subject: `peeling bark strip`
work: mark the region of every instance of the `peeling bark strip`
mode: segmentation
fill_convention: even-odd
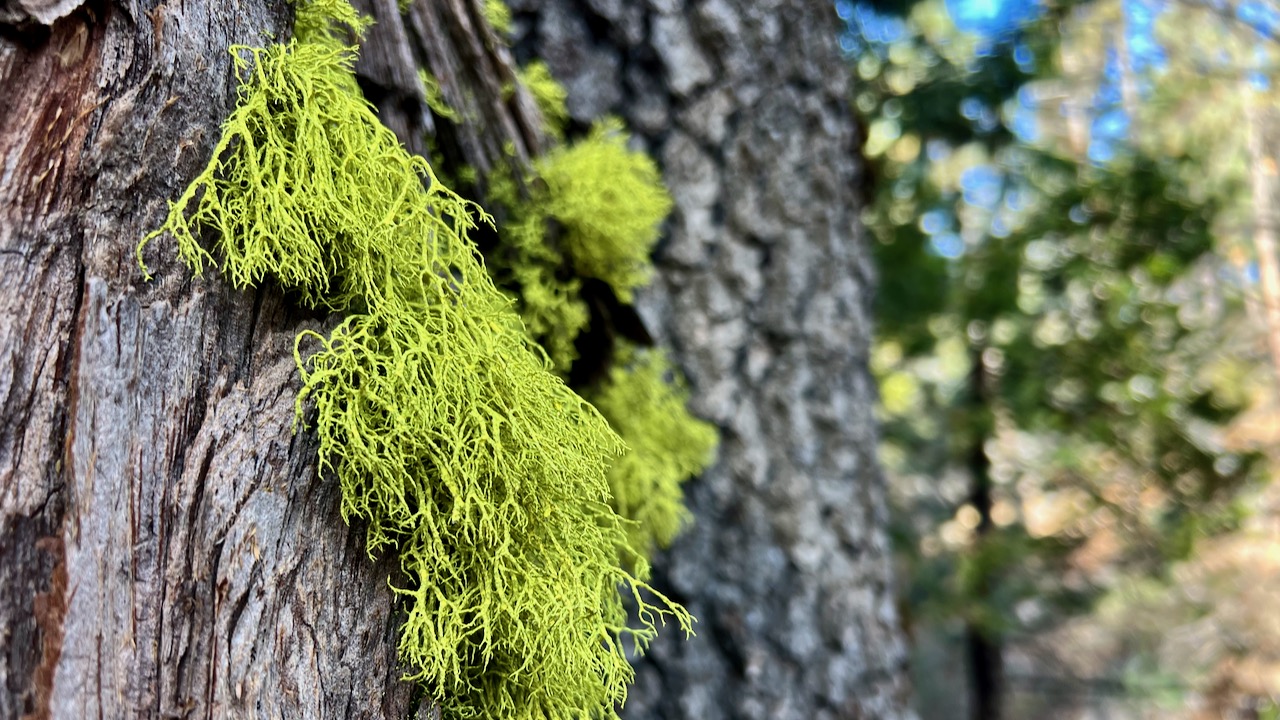
[[[192,280],[163,241],[147,251],[157,282],[142,283],[132,249],[208,159],[236,96],[228,46],[287,36],[290,8],[267,0],[92,0],[87,4],[0,0],[0,446],[0,717],[427,717],[396,665],[388,564],[367,561],[360,528],[347,529],[338,516],[336,488],[316,476],[314,444],[289,432],[298,380],[292,357],[293,336],[322,322],[300,314],[275,290],[235,293],[215,275]],[[665,583],[702,618],[699,639],[684,644],[665,634],[642,667],[626,713],[632,717],[902,718],[903,646],[891,605],[884,497],[872,457],[871,386],[866,371],[870,270],[856,220],[854,138],[828,4],[785,1],[519,0],[517,50],[544,58],[570,91],[570,110],[580,124],[611,111],[623,115],[662,162],[678,205],[655,285],[640,308],[691,378],[698,411],[722,426],[723,462],[689,490],[697,522],[667,558]],[[482,0],[416,0],[402,18],[387,0],[368,0],[380,24],[365,46],[365,90],[412,150],[424,150],[428,132],[448,159],[484,170],[497,166],[509,141],[523,159],[543,149],[530,98],[501,91],[514,74],[511,56],[480,23]],[[448,126],[427,115],[412,63],[430,68],[467,122]]]
[[[55,671],[62,652],[63,629],[67,608],[68,577],[66,568],[63,538],[50,536],[36,542],[37,549],[49,553],[54,559],[54,565],[47,592],[37,593],[34,602],[34,615],[41,639],[41,658],[34,674],[34,711],[24,717],[35,719],[50,718],[50,705]]]
[[[0,0],[0,24],[11,24],[15,25],[28,24],[33,21],[45,25],[51,25],[57,20],[69,15],[84,4],[82,0]]]

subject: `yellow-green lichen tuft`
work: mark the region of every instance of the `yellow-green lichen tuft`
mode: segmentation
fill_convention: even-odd
[[[313,306],[344,310],[348,315],[327,337],[310,331],[299,335],[297,357],[304,384],[296,402],[300,419],[312,404],[322,472],[340,482],[343,518],[366,522],[368,551],[397,551],[405,578],[394,583],[407,611],[398,648],[411,676],[424,682],[450,718],[614,718],[633,674],[621,644],[625,636],[643,648],[665,614],[689,630],[689,616],[619,566],[618,547],[627,543],[623,522],[610,507],[606,465],[623,447],[598,412],[548,372],[506,299],[495,289],[467,236],[483,212],[441,185],[425,160],[408,154],[360,96],[352,72],[353,52],[335,38],[346,12],[332,1],[299,9],[299,40],[265,49],[234,49],[241,86],[239,104],[226,123],[212,161],[171,207],[164,225],[138,246],[167,231],[176,239],[180,257],[198,274],[208,262],[218,264],[238,288],[273,279]],[[637,625],[628,626],[619,586],[638,600]],[[213,236],[215,257],[196,238]]]
[[[419,69],[418,74],[423,90],[426,103],[431,111],[436,115],[455,123],[461,120],[458,112],[448,104],[444,97],[442,89],[437,78],[426,70]]]
[[[530,336],[544,348],[554,368],[561,373],[567,373],[577,355],[575,339],[587,327],[590,318],[587,306],[580,294],[581,284],[577,278],[563,278],[559,276],[562,260],[558,252],[547,244],[544,237],[545,217],[533,212],[528,216],[504,227],[503,238],[513,256],[510,267],[511,279],[519,289],[518,304],[520,315]]]
[[[566,227],[564,246],[577,273],[607,282],[622,301],[629,302],[634,289],[647,283],[652,273],[649,256],[659,237],[660,225],[672,208],[672,200],[662,183],[658,168],[646,154],[627,150],[627,136],[619,123],[606,121],[596,125],[587,137],[570,146],[555,149],[536,162],[536,170],[546,185],[545,210]]]
[[[581,280],[568,274],[562,253],[548,231],[551,226],[544,202],[535,190],[535,201],[525,201],[509,171],[499,170],[490,174],[488,199],[504,209],[504,219],[499,229],[501,244],[488,265],[501,285],[511,293],[529,336],[543,348],[557,372],[566,375],[577,356],[575,339],[588,325],[590,317],[586,302],[581,298]]]
[[[548,133],[557,138],[561,137],[569,119],[567,107],[567,91],[552,75],[547,65],[538,59],[518,70],[518,79],[530,93],[545,123]]]
[[[487,22],[500,36],[505,37],[509,36],[513,30],[511,9],[501,0],[484,0],[483,12]]]
[[[294,25],[294,38],[301,44],[325,44],[335,48],[345,47],[351,43],[360,41],[368,27],[373,24],[372,19],[360,15],[348,0],[308,0],[297,4]]]
[[[687,409],[688,393],[682,378],[660,350],[623,350],[600,390],[591,395],[591,400],[628,445],[627,453],[613,461],[609,473],[613,508],[628,521],[628,548],[646,555],[655,547],[667,547],[690,516],[683,502],[682,483],[706,469],[714,461],[719,434],[713,425],[691,415]]]

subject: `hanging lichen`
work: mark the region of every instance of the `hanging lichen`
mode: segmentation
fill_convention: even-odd
[[[487,23],[501,36],[505,38],[512,33],[512,16],[510,8],[501,0],[484,0],[483,13]]]
[[[628,303],[634,289],[646,283],[653,271],[649,256],[672,202],[650,157],[626,148],[627,136],[617,121],[599,122],[587,137],[567,147],[558,147],[535,161],[535,175],[525,183],[524,195],[508,174],[496,173],[490,177],[489,199],[504,209],[500,233],[503,242],[491,262],[501,284],[512,292],[529,334],[545,348],[555,368],[565,375],[577,355],[574,341],[590,320],[586,304],[581,297],[579,276],[599,279],[609,284],[618,298]]]
[[[605,280],[621,300],[628,301],[634,289],[646,282],[653,270],[649,256],[671,203],[652,159],[626,149],[627,137],[617,120],[596,124],[589,136],[566,148],[559,147],[535,162],[536,173],[524,183],[527,200],[508,173],[491,176],[489,199],[503,209],[499,246],[490,265],[501,285],[513,294],[530,335],[543,346],[557,370],[567,376],[577,355],[575,341],[590,319],[577,275]],[[681,379],[662,352],[613,347],[613,369],[599,386],[586,391],[628,446],[627,452],[612,463],[609,473],[613,507],[627,522],[628,542],[618,553],[641,574],[654,547],[667,547],[690,516],[683,502],[682,483],[705,469],[714,458],[719,435],[713,426],[692,416],[687,409],[688,394]],[[535,97],[554,136],[567,118],[564,91],[543,63],[534,62],[519,77]]]
[[[617,548],[627,542],[621,521],[608,505],[607,463],[623,446],[598,413],[546,369],[505,297],[495,289],[466,235],[483,212],[441,185],[425,160],[408,154],[360,96],[352,69],[354,48],[344,48],[338,34],[343,27],[358,35],[363,24],[343,1],[300,6],[296,40],[264,49],[233,48],[242,90],[211,162],[171,207],[164,225],[138,246],[167,231],[177,240],[179,255],[197,274],[217,260],[196,238],[210,234],[223,271],[238,288],[274,280],[310,305],[349,313],[328,338],[310,331],[299,335],[297,357],[304,384],[296,402],[300,419],[312,404],[322,472],[340,482],[343,518],[366,522],[368,552],[398,551],[405,579],[396,590],[407,608],[399,644],[400,657],[453,718],[613,718],[633,674],[622,649],[623,636],[644,647],[664,614],[688,630],[689,615],[619,567]],[[628,627],[619,587],[638,600],[638,624]]]
[[[358,43],[363,37],[364,33],[373,23],[372,19],[361,16],[348,0],[306,0],[295,5],[294,39],[297,43],[326,45],[335,49],[349,49],[350,43]],[[354,74],[347,73],[345,78],[355,83]],[[233,55],[240,55],[233,47]]]
[[[611,464],[609,475],[613,507],[628,523],[629,548],[647,555],[655,547],[667,547],[689,517],[683,498],[682,483],[706,469],[714,459],[718,442],[718,432],[714,426],[693,416],[687,409],[688,393],[682,378],[661,351],[623,348],[604,385],[589,397],[627,445],[629,449]]]
[[[455,123],[460,120],[460,114],[448,104],[444,97],[443,91],[436,77],[424,69],[419,69],[418,74],[423,90],[426,103],[429,109],[436,115]]]

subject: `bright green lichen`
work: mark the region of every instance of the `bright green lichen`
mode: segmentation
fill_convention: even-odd
[[[297,357],[304,385],[296,401],[300,420],[311,402],[323,473],[339,481],[343,518],[366,522],[368,551],[397,550],[406,579],[396,591],[406,604],[398,651],[413,677],[423,681],[451,718],[614,718],[632,674],[621,644],[624,636],[644,647],[664,614],[688,629],[689,615],[618,566],[618,550],[627,540],[621,519],[610,509],[606,465],[623,447],[599,414],[547,370],[506,299],[495,289],[466,235],[483,212],[441,185],[425,160],[408,154],[360,96],[352,73],[353,51],[337,39],[341,24],[358,33],[362,23],[343,3],[325,0],[300,7],[296,40],[266,49],[233,48],[241,93],[211,162],[171,207],[164,225],[137,248],[166,231],[176,239],[180,256],[197,274],[217,259],[196,240],[208,232],[224,271],[238,288],[273,279],[307,304],[349,313],[328,337],[309,331],[299,335]],[[618,587],[625,586],[638,603],[638,625],[629,627]]]
[[[649,256],[659,236],[660,225],[672,208],[672,201],[661,181],[657,167],[647,155],[626,149],[627,137],[619,122],[607,121],[597,124],[586,138],[570,146],[557,148],[536,162],[535,169],[546,185],[545,196],[533,200],[544,205],[546,212],[566,227],[564,246],[577,273],[607,282],[621,301],[630,302],[634,289],[647,283],[652,273]]]
[[[423,89],[425,100],[430,110],[438,116],[456,123],[460,118],[458,112],[448,104],[444,97],[443,92],[438,81],[434,75],[423,69],[419,69],[418,73]]]
[[[590,320],[578,277],[593,277],[609,284],[618,298],[628,303],[635,288],[645,284],[653,271],[649,256],[671,203],[653,161],[642,153],[629,151],[620,124],[613,121],[597,124],[589,136],[570,146],[557,148],[535,162],[535,175],[525,183],[525,196],[508,174],[496,173],[490,177],[489,200],[504,209],[500,233],[503,243],[490,262],[500,283],[514,294],[520,314],[532,337],[543,346],[556,369],[566,375],[577,355],[574,341]]]
[[[557,275],[563,263],[559,253],[544,241],[545,218],[535,213],[504,227],[504,243],[514,256],[510,266],[511,280],[519,287],[518,304],[521,317],[530,336],[541,344],[556,370],[566,374],[577,356],[574,341],[590,320],[586,304],[580,296],[581,284],[577,278],[562,278]]]
[[[560,139],[569,119],[567,104],[567,91],[552,75],[547,65],[543,61],[535,60],[518,71],[518,79],[531,94],[550,134]]]
[[[364,33],[373,23],[372,19],[361,16],[347,0],[307,0],[297,3],[294,26],[294,39],[300,44],[323,44],[335,48],[345,48],[352,42],[359,42],[363,37]],[[350,80],[354,83],[354,76],[350,76]]]
[[[528,334],[545,350],[555,370],[566,375],[577,356],[574,339],[587,327],[590,318],[587,306],[581,295],[581,281],[568,275],[563,256],[553,238],[548,237],[549,218],[542,203],[523,200],[514,180],[508,171],[494,171],[489,178],[489,200],[506,210],[499,230],[502,243],[488,265],[500,284],[511,292]]]
[[[664,353],[654,350],[623,350],[601,389],[591,395],[591,400],[628,445],[627,453],[613,461],[609,473],[613,507],[628,523],[629,549],[647,554],[655,547],[667,547],[690,517],[683,501],[682,483],[706,469],[714,461],[719,435],[714,426],[691,415],[687,409],[688,393],[682,378],[673,368]]]
[[[485,0],[483,8],[486,21],[499,35],[505,37],[510,35],[512,31],[512,16],[509,7],[501,0]]]

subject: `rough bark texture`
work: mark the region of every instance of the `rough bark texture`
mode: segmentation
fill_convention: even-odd
[[[610,112],[624,117],[660,162],[677,206],[666,242],[657,255],[658,280],[638,297],[641,313],[656,338],[670,346],[693,384],[695,411],[721,426],[721,462],[687,489],[696,522],[656,564],[666,585],[700,620],[698,639],[688,642],[666,634],[642,666],[625,715],[630,718],[902,718],[906,651],[893,605],[885,492],[875,460],[874,387],[867,370],[872,272],[855,196],[860,169],[844,64],[835,45],[838,23],[830,3],[801,0],[648,0],[517,0],[518,54],[543,57],[569,90],[569,112],[581,123]]]
[[[526,91],[514,91],[516,81],[515,65],[507,47],[483,19],[483,0],[418,0],[400,14],[396,0],[354,0],[355,7],[376,20],[363,45],[357,69],[367,98],[377,106],[382,119],[414,153],[429,156],[427,139],[432,137],[436,148],[452,166],[470,165],[481,179],[508,160],[503,146],[510,142],[515,162],[526,166],[531,157],[540,153],[545,142],[536,108]],[[419,68],[428,70],[439,82],[443,100],[459,115],[457,122],[431,115],[418,73]]]
[[[147,250],[157,281],[143,283],[132,250],[206,161],[235,96],[228,45],[260,45],[288,33],[288,6],[256,0],[190,3],[0,0],[0,29],[0,448],[0,717],[399,717],[430,712],[398,678],[387,566],[365,558],[362,531],[342,525],[334,485],[316,477],[310,438],[289,432],[298,382],[291,352],[296,331],[329,322],[303,314],[274,288],[237,293],[215,275],[193,280],[163,241]],[[696,523],[664,560],[661,582],[702,619],[698,639],[685,643],[669,632],[642,665],[626,714],[634,718],[902,718],[903,647],[891,602],[884,499],[873,457],[872,388],[867,374],[869,266],[856,221],[856,147],[830,10],[825,3],[521,1],[518,52],[543,57],[570,89],[570,110],[582,125],[608,111],[624,116],[662,164],[679,206],[658,259],[659,281],[642,295],[641,312],[693,381],[696,409],[723,428],[721,461],[689,490]],[[371,0],[363,7],[380,19],[359,66],[366,92],[410,147],[422,152],[429,134],[450,161],[490,170],[510,140],[519,163],[544,147],[530,99],[501,89],[514,75],[510,54],[481,23],[480,0],[417,0],[403,18],[388,0]],[[413,65],[430,68],[465,122],[445,125],[428,113]]]
[[[144,284],[133,251],[141,235],[159,223],[165,206],[205,163],[235,96],[228,45],[264,43],[264,30],[282,34],[290,25],[287,6],[246,0],[238,3],[90,4],[47,28],[8,29],[0,44],[0,344],[0,681],[0,718],[251,717],[406,717],[413,700],[411,687],[398,681],[386,568],[366,559],[360,530],[347,528],[338,516],[336,487],[315,477],[313,444],[290,430],[298,381],[291,352],[296,331],[317,322],[300,317],[277,291],[234,292],[216,275],[194,281],[165,242],[154,244],[147,255],[158,280]]]

